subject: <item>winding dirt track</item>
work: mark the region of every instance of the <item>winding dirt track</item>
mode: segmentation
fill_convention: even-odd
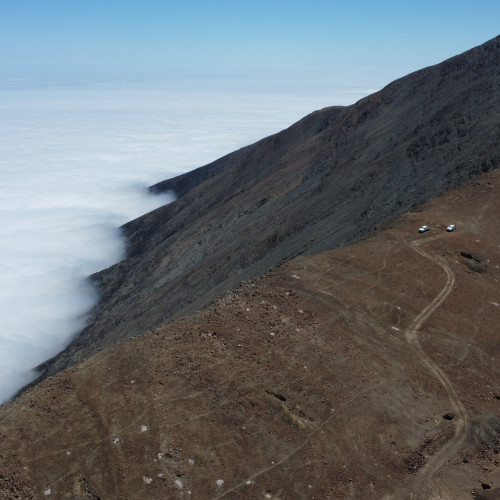
[[[446,461],[456,454],[462,445],[468,424],[468,419],[466,411],[451,381],[442,369],[425,353],[420,344],[418,336],[418,332],[422,325],[429,317],[445,300],[452,290],[455,282],[455,277],[452,270],[444,259],[430,254],[419,248],[424,243],[437,238],[432,237],[412,242],[410,246],[423,257],[440,266],[446,274],[447,280],[443,288],[433,301],[424,308],[415,318],[405,333],[408,343],[415,351],[425,365],[434,375],[446,390],[455,416],[456,427],[453,438],[434,455],[419,471],[416,477],[411,497],[425,499],[434,498],[432,490],[432,479]]]

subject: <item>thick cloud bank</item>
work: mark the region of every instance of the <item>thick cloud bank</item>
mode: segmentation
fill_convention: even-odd
[[[306,87],[298,92],[281,81],[268,86],[258,80],[153,77],[149,79],[86,73],[59,74],[32,70],[1,75],[0,92],[0,229],[0,402],[5,401],[36,375],[31,369],[61,350],[85,324],[86,316],[98,297],[85,277],[120,260],[126,251],[118,227],[129,220],[170,201],[167,197],[147,195],[146,186],[209,162],[235,149],[282,129],[311,111],[329,104],[349,104],[369,92],[368,88],[335,89]]]

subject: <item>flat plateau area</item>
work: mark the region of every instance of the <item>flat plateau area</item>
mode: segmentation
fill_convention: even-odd
[[[494,172],[446,192],[410,212],[385,224],[355,243],[336,250],[297,258],[226,294],[201,311],[104,350],[84,362],[42,382],[0,409],[0,498],[136,498],[251,499],[416,498],[500,498],[500,172]],[[432,228],[424,234],[417,233],[423,223]],[[456,232],[445,232],[447,224],[457,224]]]

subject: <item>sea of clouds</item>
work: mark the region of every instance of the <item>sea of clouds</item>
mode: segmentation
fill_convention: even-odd
[[[96,72],[86,70],[64,71],[12,68],[0,76],[0,402],[4,402],[37,375],[32,369],[62,349],[84,325],[99,296],[86,277],[124,258],[126,247],[119,228],[125,222],[173,200],[167,196],[155,196],[148,193],[147,186],[205,164],[229,152],[284,128],[313,110],[332,104],[350,104],[372,91],[365,85],[322,85],[307,79],[303,82],[282,78],[210,76]]]

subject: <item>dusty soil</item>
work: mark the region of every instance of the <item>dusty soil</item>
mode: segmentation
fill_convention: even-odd
[[[340,498],[499,498],[500,484],[500,217],[500,171],[447,192],[378,229],[364,239],[340,249],[296,259],[222,296],[202,311],[106,349],[77,366],[48,379],[0,409],[0,498],[154,499],[177,498],[327,499]],[[422,223],[432,226],[430,231],[419,235],[417,230]],[[458,225],[454,233],[444,231],[449,222]]]

